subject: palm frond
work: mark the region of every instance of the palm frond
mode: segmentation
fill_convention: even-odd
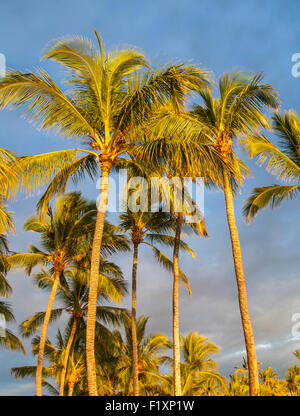
[[[15,319],[11,306],[12,305],[8,302],[4,301],[0,301],[0,314],[4,317],[6,322],[16,321],[15,320]]]
[[[163,265],[163,266],[166,270],[171,271],[173,270],[173,264],[172,260],[168,258],[168,257],[155,247],[154,246],[152,247],[154,255],[158,262]],[[192,292],[190,287],[189,282],[187,277],[181,269],[179,269],[179,273],[180,277],[184,284],[187,288],[189,292],[190,296],[192,296]]]
[[[251,195],[247,200],[243,209],[243,214],[247,222],[252,221],[257,214],[259,210],[263,209],[269,205],[273,208],[278,206],[286,199],[292,199],[299,194],[300,190],[300,185],[274,185],[258,188],[253,188]]]
[[[18,170],[17,174],[10,185],[7,195],[7,198],[15,197],[17,193],[29,194],[29,195],[46,185],[55,178],[55,176],[65,169],[76,160],[77,153],[76,149],[72,149],[68,150],[63,150],[31,156],[25,156],[17,159],[16,163]]]
[[[31,122],[45,130],[53,130],[57,133],[61,133],[69,137],[74,136],[92,135],[94,130],[82,113],[63,93],[47,73],[42,69],[38,69],[36,74],[32,73],[24,73],[17,71],[7,71],[6,76],[1,78],[0,83],[0,108],[4,108],[8,106],[15,107],[25,107],[25,111],[24,115]]]
[[[5,335],[4,337],[0,336],[0,347],[6,349],[14,350],[15,351],[19,351],[26,355],[26,353],[24,347],[22,343],[17,336],[14,335],[9,329],[5,329]]]
[[[20,323],[19,330],[20,332],[23,337],[29,337],[41,328],[42,324],[43,324],[46,312],[38,312],[25,321],[21,324]],[[57,309],[52,309],[49,323],[52,323],[56,321],[61,315],[64,309],[60,308],[55,308]]]
[[[174,236],[166,235],[164,234],[148,233],[145,238],[150,242],[151,246],[155,243],[163,244],[164,245],[170,247],[174,246],[175,238]],[[194,259],[196,256],[194,250],[191,249],[187,243],[186,243],[182,240],[180,240],[179,244],[180,250],[188,252]]]
[[[44,254],[36,253],[17,253],[6,257],[9,264],[12,268],[24,268],[27,274],[30,275],[33,268],[38,265],[47,265],[49,261],[48,262],[47,256],[46,258]]]
[[[266,169],[273,174],[277,175],[277,177],[283,180],[295,180],[300,181],[300,166],[287,155],[281,151],[264,136],[260,134],[261,135],[255,135],[249,138],[249,140],[244,140],[243,143],[244,147],[251,157],[256,157],[260,166],[266,163]]]
[[[73,184],[77,185],[80,182],[84,182],[84,174],[87,173],[90,178],[94,179],[96,175],[98,169],[98,165],[93,155],[87,155],[75,160],[70,161],[70,163],[65,166],[54,176],[42,197],[38,202],[37,209],[42,215],[46,213],[49,204],[52,198],[60,194],[64,193],[69,180],[72,180]]]
[[[281,140],[279,144],[280,147],[287,156],[295,163],[300,167],[300,122],[298,117],[296,113],[292,111],[286,111],[282,112],[275,112],[272,117],[274,130]]]

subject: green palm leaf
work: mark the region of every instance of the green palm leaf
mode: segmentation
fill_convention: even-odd
[[[278,206],[286,199],[292,199],[299,194],[300,190],[300,185],[273,185],[259,188],[254,188],[251,192],[251,196],[247,200],[245,205],[243,208],[243,214],[246,220],[249,222],[257,215],[258,211],[270,205],[272,209]]]

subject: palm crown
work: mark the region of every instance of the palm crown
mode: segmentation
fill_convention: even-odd
[[[54,152],[30,158],[21,159],[23,177],[21,187],[26,183],[27,188],[46,183],[51,179],[51,184],[40,205],[46,210],[49,199],[56,193],[65,189],[66,183],[71,177],[76,183],[86,171],[93,178],[99,165],[103,169],[109,169],[117,162],[120,155],[131,151],[138,128],[142,122],[153,114],[154,108],[170,99],[175,103],[181,103],[188,94],[207,85],[207,73],[191,65],[177,64],[168,65],[157,69],[151,69],[143,54],[133,49],[119,50],[107,54],[97,31],[98,49],[94,48],[90,40],[80,37],[76,37],[54,41],[48,48],[43,58],[55,60],[64,66],[68,76],[65,82],[71,88],[65,93],[60,90],[54,81],[44,70],[40,69],[35,73],[24,73],[11,70],[0,82],[0,106],[21,106],[25,108],[25,116],[32,122],[45,130],[53,130],[68,137],[80,138],[85,148]],[[77,158],[79,151],[89,154]]]

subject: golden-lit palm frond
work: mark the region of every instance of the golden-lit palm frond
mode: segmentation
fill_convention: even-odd
[[[156,247],[152,246],[153,252],[156,259],[165,269],[171,272],[173,271],[173,263],[171,259],[159,250]],[[187,288],[189,292],[190,296],[192,296],[192,291],[187,277],[183,271],[179,268],[179,275],[184,284]]]
[[[276,133],[280,139],[279,146],[290,159],[300,166],[300,121],[297,114],[291,110],[289,111],[279,112],[275,112],[272,117],[273,123],[273,127]]]
[[[80,182],[84,182],[85,173],[92,179],[94,179],[98,170],[98,165],[93,155],[87,155],[74,160],[70,160],[70,163],[66,164],[65,166],[61,166],[61,168],[55,176],[50,179],[52,179],[50,183],[42,197],[37,204],[37,209],[43,216],[46,212],[49,204],[52,198],[65,192],[68,181],[71,179],[76,186]]]
[[[18,158],[15,163],[17,168],[17,174],[11,182],[7,195],[7,198],[12,198],[18,193],[32,194],[38,190],[38,188],[45,186],[60,172],[65,169],[76,160],[77,153],[76,149],[72,149],[68,150],[63,150],[31,156],[26,156]]]
[[[250,157],[256,157],[259,165],[261,166],[266,162],[266,169],[271,173],[275,175],[279,178],[283,180],[295,180],[300,181],[300,155],[297,163],[272,143],[263,135],[255,135],[244,141],[243,142],[244,147],[249,154]]]
[[[125,290],[124,281],[119,278],[105,275],[107,274],[100,273],[99,276],[99,283],[98,290],[100,294],[109,300],[113,301],[117,303],[120,303],[123,297]]]
[[[269,128],[269,124],[267,119],[263,112],[264,107],[275,109],[278,107],[279,103],[278,95],[271,84],[262,84],[263,74],[252,75],[239,72],[233,73],[226,73],[219,78],[220,104],[219,126],[227,134],[235,133],[237,137],[244,131],[255,129],[259,127]]]
[[[147,234],[146,239],[152,246],[154,243],[158,243],[164,245],[168,247],[172,247],[174,246],[175,238],[176,237],[164,234],[158,234],[151,233]],[[179,248],[183,251],[184,251],[188,252],[194,259],[196,256],[194,250],[192,250],[190,246],[182,240],[180,240],[179,244]]]
[[[0,233],[8,234],[10,230],[13,230],[14,232],[14,227],[12,217],[12,211],[8,210],[9,209],[2,205],[3,206],[1,206],[0,204]]]
[[[11,349],[9,350],[19,351],[26,355],[26,353],[23,345],[19,338],[15,335],[8,329],[5,329],[5,336],[0,336],[0,348]]]
[[[20,332],[23,337],[29,337],[33,335],[36,331],[40,330],[43,324],[46,312],[38,312],[28,319],[27,320],[20,324],[19,329]],[[51,312],[49,323],[52,323],[59,319],[64,309],[60,308],[55,308],[57,309],[52,309]]]
[[[280,205],[283,200],[288,199],[292,199],[299,194],[300,188],[300,122],[298,116],[293,112],[278,112],[273,115],[273,126],[276,133],[280,138],[280,142],[278,143],[278,147],[273,144],[263,135],[255,135],[251,137],[243,142],[245,148],[251,157],[256,157],[260,165],[266,163],[266,169],[279,178],[284,181],[292,181],[296,184],[281,185],[277,184],[253,189],[243,209],[243,214],[247,221],[251,221],[255,217],[259,210],[264,208],[268,205],[274,208]]]
[[[19,268],[24,268],[26,271],[26,273],[30,274],[33,268],[34,267],[38,265],[48,265],[50,262],[44,254],[38,253],[17,253],[6,257],[9,265],[10,265],[10,267],[18,269]]]
[[[297,196],[300,192],[300,185],[272,185],[267,187],[256,188],[252,189],[251,194],[243,208],[243,214],[246,220],[249,222],[257,215],[258,211],[265,208],[269,205],[273,208],[275,208],[281,204],[284,200],[288,199],[292,199]]]
[[[51,77],[42,69],[38,69],[36,73],[25,73],[11,70],[7,72],[5,77],[1,77],[0,84],[0,108],[11,107],[25,107],[25,111],[24,116],[31,122],[45,130],[53,130],[57,133],[61,133],[68,137],[75,136],[92,135],[94,130],[83,114],[83,110],[79,110],[74,104],[59,88]]]

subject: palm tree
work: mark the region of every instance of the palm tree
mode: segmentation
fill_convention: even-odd
[[[138,255],[139,245],[143,243],[151,247],[157,260],[161,263],[168,269],[172,269],[173,265],[171,260],[157,248],[152,243],[159,243],[170,246],[174,245],[174,237],[170,235],[165,234],[166,231],[170,231],[172,227],[172,220],[169,214],[162,212],[156,212],[152,213],[146,212],[139,212],[135,213],[128,210],[125,214],[120,215],[120,227],[129,233],[133,246],[132,288],[132,312],[131,316],[132,324],[132,332],[133,372],[133,396],[139,396],[138,373],[138,351],[137,344],[136,321],[136,289],[137,275]],[[179,244],[182,249],[189,251],[193,257],[194,253],[187,244],[180,240]],[[188,286],[188,281],[183,272],[179,268],[179,274]]]
[[[219,374],[217,364],[211,357],[214,354],[219,353],[220,348],[212,342],[209,341],[207,337],[200,335],[195,331],[192,331],[185,336],[181,335],[180,338],[181,349],[183,358],[181,365],[181,373],[182,395],[184,396],[205,395],[214,392],[218,395],[225,387],[226,389],[225,379]],[[165,391],[171,394],[172,377],[168,376],[165,379]]]
[[[217,371],[218,369],[217,365],[211,356],[220,352],[220,348],[206,337],[194,331],[192,331],[185,336],[181,336],[181,347],[183,354],[182,374],[184,375],[185,384],[183,388],[183,395],[192,395],[193,387],[193,382],[190,391],[190,380],[195,379],[197,383],[201,384],[207,382],[207,379],[217,381],[220,388],[224,387],[224,380]],[[205,387],[202,385],[202,392]]]
[[[56,384],[59,385],[59,379],[60,381],[63,365],[63,358],[66,347],[66,341],[59,328],[56,335],[56,342],[54,346],[48,338],[45,340],[44,355],[47,360],[48,365],[43,367],[42,374],[43,378],[42,383],[43,387],[52,395],[59,396],[59,390],[47,380],[54,379]],[[36,371],[36,366],[23,366],[10,369],[12,374],[16,378],[35,377]],[[80,375],[84,378],[85,373],[84,368],[84,352],[78,349],[76,355],[76,366],[78,375],[78,367],[81,371]],[[33,355],[37,355],[39,350],[40,341],[40,337],[36,336],[31,342]],[[71,381],[69,387],[74,388]],[[74,371],[72,377],[74,380]]]
[[[276,370],[275,370],[270,366],[265,369],[266,370],[260,369],[260,375],[259,373],[260,378],[264,384],[268,385],[272,384],[273,380],[279,377],[279,374],[277,374]]]
[[[287,387],[291,394],[291,395],[295,396],[300,395],[300,386],[299,388],[300,382],[300,367],[299,365],[295,365],[290,367],[289,367],[285,375],[285,379],[287,384]]]
[[[287,390],[286,389],[286,384],[283,380],[279,380],[279,374],[273,368],[269,366],[265,370],[261,369],[260,368],[259,377],[263,384],[260,387],[261,394],[264,396],[269,396],[286,395]]]
[[[172,307],[173,319],[172,328],[173,332],[174,380],[174,395],[181,396],[180,355],[179,307],[179,279],[180,275],[179,260],[179,254],[181,237],[182,231],[188,232],[192,230],[198,235],[204,237],[208,237],[203,215],[191,197],[184,185],[184,177],[190,177],[195,178],[196,174],[196,166],[202,172],[204,167],[213,159],[209,148],[207,149],[197,146],[197,157],[192,157],[195,153],[195,149],[183,140],[181,136],[174,140],[177,132],[172,130],[172,135],[169,131],[169,124],[170,120],[164,125],[166,112],[162,112],[149,123],[150,140],[140,143],[136,149],[136,157],[140,157],[154,165],[154,174],[151,175],[160,177],[161,192],[162,196],[170,198],[168,207],[172,216],[175,231],[175,235],[173,247],[173,286]],[[175,109],[173,103],[165,107],[169,111],[174,112],[176,118],[178,114],[178,109]],[[173,183],[173,192],[171,192],[169,181],[175,179]],[[194,219],[191,223],[189,215],[194,214]]]
[[[179,277],[180,273],[179,262],[180,240],[181,240],[182,229],[184,222],[184,217],[183,213],[175,213],[175,236],[173,252],[173,277],[174,275],[173,284],[173,345],[174,367],[174,396],[181,396],[181,378],[180,371],[181,373],[180,358],[180,349],[179,326]],[[203,237],[209,237],[203,220],[198,223],[192,225],[195,232],[199,235]]]
[[[86,343],[89,386],[90,395],[97,395],[96,384],[96,370],[94,350],[94,338],[96,311],[97,286],[100,252],[108,195],[108,181],[111,168],[118,163],[121,155],[131,153],[138,127],[152,112],[152,107],[171,98],[175,103],[191,92],[200,88],[207,83],[205,72],[191,65],[174,64],[157,69],[151,70],[143,54],[133,49],[120,50],[106,54],[100,37],[95,30],[99,48],[95,50],[90,41],[80,36],[56,41],[49,47],[43,58],[58,61],[68,70],[69,78],[67,82],[72,84],[72,90],[67,95],[62,92],[50,76],[42,68],[36,73],[10,72],[0,80],[0,108],[9,105],[24,106],[30,119],[45,130],[53,130],[68,137],[79,137],[88,149],[76,149],[45,155],[38,155],[29,165],[28,172],[37,171],[34,166],[48,162],[58,172],[48,188],[40,204],[40,209],[45,210],[49,200],[55,193],[63,191],[69,178],[78,181],[86,171],[92,178],[100,167],[101,175],[100,197],[94,237],[92,256]],[[87,153],[87,156],[76,158],[79,152]],[[148,68],[141,72],[140,67]]]
[[[192,157],[195,153],[195,149],[184,140],[184,135],[177,136],[177,131],[171,128],[173,120],[169,119],[168,115],[173,114],[175,119],[183,108],[183,103],[175,103],[171,102],[161,109],[159,113],[147,125],[149,138],[142,140],[135,149],[136,157],[151,163],[153,171],[150,176],[159,177],[158,194],[159,198],[168,199],[168,208],[172,217],[175,231],[175,235],[173,247],[173,290],[172,303],[173,323],[172,328],[173,332],[174,380],[174,395],[181,396],[180,355],[179,307],[179,279],[180,275],[179,260],[179,254],[181,237],[182,231],[188,232],[192,230],[197,234],[203,237],[208,237],[203,215],[188,191],[185,187],[184,178],[189,176],[196,180],[196,165],[198,169],[197,173],[213,159],[209,148],[207,149],[197,146],[197,157]],[[170,181],[173,181],[173,191],[171,191],[170,185]],[[189,216],[194,214],[194,219],[191,223]],[[153,202],[160,203],[160,201],[150,201]]]
[[[15,318],[11,308],[11,306],[8,302],[0,300],[0,318],[4,319],[4,322],[1,322],[0,329],[0,346],[3,348],[20,351],[25,355],[25,350],[21,341],[7,328],[2,328],[2,323],[6,325],[7,322],[14,322]],[[6,275],[9,269],[9,266],[6,257],[8,255],[9,251],[7,242],[7,238],[2,234],[0,234],[0,296],[5,298],[9,297],[12,293],[12,289],[7,280]]]
[[[155,387],[155,383],[159,382],[161,378],[159,374],[159,366],[164,358],[164,354],[170,346],[168,338],[161,334],[151,334],[146,337],[146,326],[150,317],[141,316],[137,321],[137,338],[138,360],[138,367],[140,390],[140,394],[145,395],[152,394],[152,387]],[[111,362],[116,363],[113,370],[115,387],[115,394],[120,393],[123,395],[133,395],[133,387],[132,378],[133,365],[131,320],[129,316],[124,322],[125,336],[124,339],[120,331],[114,331],[111,344],[107,347],[109,354],[106,359],[111,368]]]
[[[60,317],[63,312],[69,316],[65,330],[65,336],[64,347],[62,353],[62,366],[59,379],[59,395],[63,396],[71,349],[74,345],[77,338],[82,337],[85,332],[85,322],[87,313],[88,297],[88,288],[85,283],[88,279],[88,268],[84,270],[77,267],[65,273],[66,281],[58,287],[57,297],[61,303],[58,308],[52,309],[50,319],[53,324]],[[101,321],[106,324],[119,325],[125,312],[124,308],[118,308],[102,304],[108,300],[120,303],[126,289],[125,286],[122,273],[116,265],[103,260],[102,261],[102,269],[99,275],[97,317],[96,326],[100,332],[106,331],[106,327],[102,327]],[[43,321],[46,312],[38,312],[22,323],[20,327],[23,336],[30,336],[39,329],[41,321]],[[48,273],[42,272],[35,275],[35,281],[38,287],[44,288],[51,287],[52,280]]]
[[[42,321],[41,340],[39,348],[36,377],[36,393],[38,396],[42,395],[42,376],[43,356],[47,330],[48,325],[51,318],[51,312],[57,289],[59,285],[64,283],[64,274],[78,259],[86,255],[87,248],[91,243],[91,239],[96,213],[96,207],[94,203],[89,203],[78,193],[73,192],[62,197],[57,198],[53,212],[51,207],[49,207],[48,214],[45,219],[35,216],[28,219],[24,225],[24,230],[37,232],[40,236],[42,250],[30,244],[30,252],[14,254],[8,257],[10,264],[15,267],[24,267],[29,276],[34,266],[40,266],[41,267],[46,266],[50,267],[50,271],[48,275],[52,282],[49,300],[46,312],[42,317]]]
[[[234,375],[230,374],[229,377],[229,395],[232,396],[249,396],[249,381],[247,377],[248,376],[235,374]]]
[[[290,367],[289,367],[285,375],[285,379],[287,384],[287,387],[290,392],[291,395],[300,396],[300,367],[299,365],[295,365]],[[299,349],[293,353],[297,359],[300,359]]]
[[[284,111],[285,112],[278,112],[273,114],[273,127],[280,140],[277,147],[273,144],[263,135],[256,135],[250,140],[245,142],[245,146],[251,157],[257,157],[258,161],[261,165],[267,162],[267,170],[274,174],[283,181],[293,181],[295,184],[279,185],[277,184],[253,189],[251,195],[246,202],[244,209],[244,215],[248,221],[251,221],[259,211],[269,205],[272,209],[278,206],[285,200],[292,199],[299,194],[300,188],[300,121],[296,113]]]
[[[100,268],[98,294],[98,301],[96,313],[96,324],[97,330],[101,332],[102,327],[101,322],[112,325],[120,325],[124,317],[125,309],[105,305],[101,305],[101,302],[110,300],[115,302],[120,303],[123,296],[126,291],[122,273],[116,265],[102,259]],[[76,331],[77,327],[81,324],[82,328],[86,328],[84,320],[87,314],[88,302],[88,287],[82,284],[82,272],[79,277],[77,270],[71,281],[72,291],[64,290],[62,294],[62,299],[66,306],[68,312],[72,314],[73,318],[72,327],[70,321],[69,328],[71,328],[65,353],[62,376],[60,383],[60,395],[64,394],[64,384],[70,352]],[[105,244],[105,234],[103,240]],[[123,248],[127,248],[126,243]]]
[[[1,186],[0,197],[0,233],[3,234],[3,233],[8,234],[10,230],[14,230],[11,213],[6,206],[6,200],[9,194],[11,188],[13,184],[17,179],[19,172],[16,162],[16,158],[14,154],[5,149],[0,148],[0,182]]]
[[[2,323],[1,321],[0,332],[0,347],[3,348],[22,352],[25,356],[26,355],[24,347],[20,340],[12,331],[7,328],[2,328]],[[11,306],[8,302],[4,301],[0,301],[0,317],[5,319],[5,323],[11,322],[15,322],[15,318],[11,308]],[[3,329],[3,334],[2,332]]]
[[[165,112],[160,118],[156,131],[167,130],[168,134],[176,142],[172,145],[175,149],[180,137],[184,139],[183,147],[190,149],[194,162],[199,158],[199,153],[204,161],[203,151],[211,158],[211,162],[206,169],[202,162],[200,173],[206,178],[206,173],[222,188],[225,198],[227,220],[230,233],[233,256],[238,292],[239,304],[249,366],[250,395],[259,395],[258,371],[253,333],[247,305],[247,296],[240,244],[234,210],[233,195],[243,181],[243,177],[249,172],[248,168],[236,157],[234,144],[242,139],[250,140],[261,128],[270,128],[267,118],[264,114],[266,108],[277,108],[279,101],[276,93],[270,84],[262,84],[262,75],[251,76],[241,73],[226,73],[219,78],[219,98],[213,98],[210,89],[199,90],[199,94],[203,101],[202,106],[195,106],[193,111],[186,113]],[[212,153],[209,149],[213,149],[217,153]]]

